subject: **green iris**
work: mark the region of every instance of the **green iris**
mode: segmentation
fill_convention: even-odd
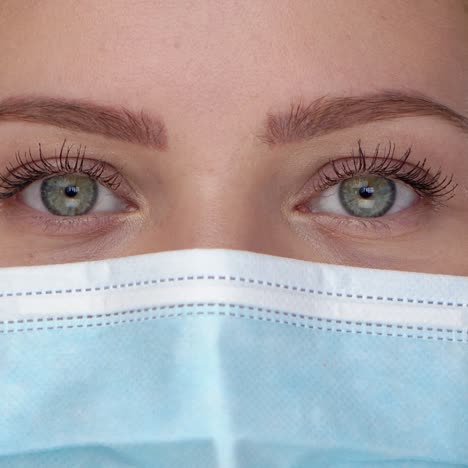
[[[40,190],[42,201],[47,209],[53,214],[61,216],[73,216],[85,214],[91,210],[95,204],[98,192],[98,185],[94,180],[86,176],[74,175],[59,175],[43,180]]]
[[[339,186],[339,195],[340,201],[344,209],[351,215],[361,217],[377,217],[382,216],[390,210],[394,203],[396,194],[396,189],[395,182],[389,179],[377,176],[356,176],[341,182]]]

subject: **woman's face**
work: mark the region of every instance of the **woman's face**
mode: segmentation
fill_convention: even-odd
[[[288,2],[266,0],[227,2],[207,1],[51,1],[0,0],[0,266],[71,262],[195,247],[240,249],[313,261],[378,268],[468,275],[468,11],[461,0],[356,1],[300,0]]]

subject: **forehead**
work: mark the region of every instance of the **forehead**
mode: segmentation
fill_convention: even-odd
[[[182,115],[197,115],[200,122],[221,121],[240,114],[248,116],[267,109],[273,104],[280,106],[297,96],[315,97],[327,94],[355,94],[382,89],[413,89],[424,93],[462,112],[467,112],[468,84],[468,21],[463,2],[456,0],[421,0],[395,1],[353,0],[333,2],[327,0],[280,2],[268,0],[221,2],[206,0],[172,2],[107,0],[79,2],[0,0],[0,68],[0,98],[7,94],[39,93],[90,99],[136,107],[154,107],[174,120]]]

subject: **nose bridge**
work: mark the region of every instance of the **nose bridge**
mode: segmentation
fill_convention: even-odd
[[[189,249],[194,248],[221,248],[254,251],[262,253],[292,253],[289,240],[291,233],[282,208],[284,201],[284,189],[277,184],[278,179],[270,160],[258,150],[245,132],[222,143],[217,141],[218,130],[212,139],[198,136],[192,139],[189,146],[186,140],[178,140],[171,150],[173,154],[160,169],[161,184],[158,191],[158,196],[151,200],[151,207],[158,207],[150,217],[151,221],[139,242],[142,249],[149,251]],[[245,141],[245,145],[239,148],[239,141]]]
[[[269,252],[276,250],[272,248],[272,232],[277,230],[280,223],[280,198],[262,164],[240,155],[235,155],[231,152],[231,158],[213,158],[212,153],[202,159],[200,154],[196,161],[183,165],[176,162],[169,164],[170,177],[166,179],[163,189],[166,209],[156,228],[147,232],[148,241],[165,250],[174,250],[192,248],[223,248]]]
[[[184,247],[204,247],[209,248],[220,247],[244,249],[252,248],[257,241],[260,227],[267,222],[260,198],[256,196],[256,185],[262,184],[255,177],[242,175],[238,170],[224,171],[207,170],[204,174],[195,175],[180,185],[177,196],[174,202],[175,206],[168,219],[168,232],[172,232],[172,241]]]

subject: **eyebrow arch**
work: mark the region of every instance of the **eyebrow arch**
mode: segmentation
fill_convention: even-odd
[[[458,113],[452,109],[429,98],[419,93],[406,94],[401,92],[388,90],[383,92],[356,96],[334,97],[323,96],[306,105],[301,101],[291,104],[289,111],[276,114],[271,113],[267,114],[264,131],[257,137],[262,141],[270,146],[285,144],[310,139],[327,133],[377,121],[406,117],[428,116],[435,117],[452,124],[468,134],[468,118]]]
[[[61,128],[88,133],[101,135],[123,141],[150,146],[163,151],[167,146],[167,136],[164,124],[159,118],[151,117],[142,111],[137,113],[123,107],[116,107],[98,104],[83,100],[73,100],[53,97],[35,96],[17,96],[0,99],[0,121],[20,121],[32,123],[51,125]]]

